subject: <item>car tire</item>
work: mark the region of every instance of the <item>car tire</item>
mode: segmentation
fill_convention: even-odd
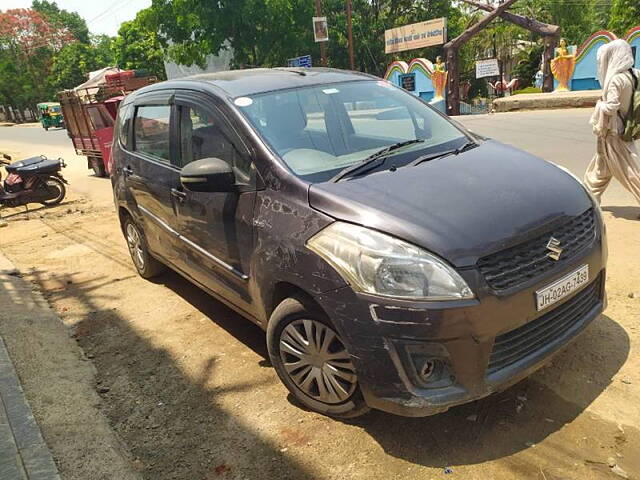
[[[146,238],[143,231],[133,220],[130,216],[127,216],[123,224],[123,231],[126,243],[134,265],[138,273],[142,278],[149,279],[157,276],[161,274],[166,270],[166,266],[151,255],[148,249]]]
[[[340,418],[352,418],[360,416],[368,412],[369,408],[365,403],[357,381],[356,373],[347,350],[337,331],[325,313],[301,295],[288,297],[276,307],[269,320],[267,331],[267,343],[270,359],[280,379],[299,403],[312,410],[330,416]],[[306,339],[313,339],[306,347],[309,351],[302,354],[304,358],[291,354],[291,347],[300,347],[303,343],[293,344],[296,332]],[[324,361],[321,350],[325,350],[325,354],[335,358]],[[322,345],[327,349],[315,348],[317,338]],[[313,365],[304,362],[312,358]],[[330,345],[323,344],[329,339]],[[301,353],[299,348],[294,350]],[[293,361],[298,358],[298,362]]]

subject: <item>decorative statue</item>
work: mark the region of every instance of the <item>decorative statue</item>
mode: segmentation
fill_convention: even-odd
[[[575,68],[576,61],[575,56],[567,45],[566,39],[561,38],[559,47],[556,48],[556,56],[551,62],[551,70],[553,75],[558,82],[555,92],[570,91],[569,84]]]
[[[447,72],[445,69],[445,65],[442,60],[441,56],[437,56],[435,64],[433,64],[433,71],[431,75],[431,79],[434,86],[435,90],[434,100],[440,100],[444,99],[444,91],[446,86],[447,78]]]

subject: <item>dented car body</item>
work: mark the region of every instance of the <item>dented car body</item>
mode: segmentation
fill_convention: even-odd
[[[604,309],[606,249],[603,225],[598,206],[571,174],[531,155],[463,130],[410,94],[368,75],[325,69],[260,69],[203,75],[160,83],[137,91],[122,101],[113,144],[114,170],[112,177],[115,202],[136,269],[148,278],[159,264],[166,264],[267,331],[270,358],[284,384],[305,406],[330,415],[354,416],[371,407],[406,416],[426,416],[501,390],[531,374],[580,333]]]

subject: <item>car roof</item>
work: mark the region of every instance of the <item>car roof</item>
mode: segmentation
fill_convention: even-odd
[[[214,86],[222,90],[230,97],[237,97],[284,89],[359,80],[374,80],[379,78],[365,73],[326,68],[284,68],[261,68],[224,71],[212,73],[205,73],[157,83],[138,90],[134,94],[151,92],[168,88],[188,88],[196,83]]]

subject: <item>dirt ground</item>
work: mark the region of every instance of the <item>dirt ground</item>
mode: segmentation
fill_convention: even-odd
[[[144,281],[134,272],[113,210],[72,195],[63,205],[47,209],[2,211],[8,226],[0,230],[0,250],[18,266],[24,278],[40,289],[97,370],[95,389],[101,393],[101,409],[130,455],[132,466],[147,479],[409,479],[561,479],[620,478],[608,464],[614,462],[632,478],[640,478],[640,260],[640,222],[632,219],[640,212],[634,207],[608,208],[605,213],[609,241],[608,308],[585,332],[547,367],[505,392],[428,418],[411,419],[375,412],[351,422],[338,421],[302,410],[289,396],[269,364],[262,331],[174,273],[167,273],[154,282]],[[639,292],[638,298],[630,298],[630,292]]]

